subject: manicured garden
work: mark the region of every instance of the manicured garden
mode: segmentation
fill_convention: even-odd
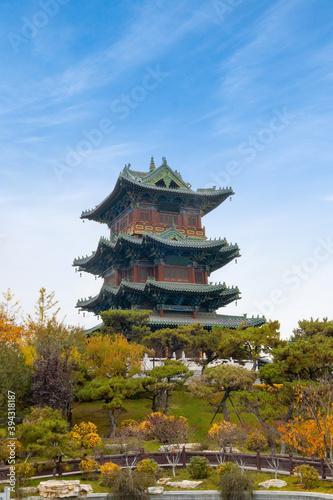
[[[190,425],[193,429],[192,441],[207,442],[207,433],[211,426],[210,423],[214,414],[214,408],[200,399],[195,397],[185,388],[181,390],[173,392],[171,400],[171,414],[179,416],[183,416],[188,419]],[[83,421],[91,421],[95,423],[98,429],[99,434],[108,436],[110,428],[107,411],[102,409],[99,403],[93,402],[73,403],[73,424]],[[120,424],[123,420],[132,419],[139,421],[144,420],[147,415],[151,412],[151,402],[146,399],[130,399],[123,402],[126,412],[118,418]],[[248,425],[255,424],[255,418],[251,415],[243,413],[241,417],[243,422]],[[231,404],[227,403],[231,422],[235,423],[239,422],[238,418]],[[221,418],[221,414],[218,414],[217,419]],[[148,448],[152,451],[154,449]]]
[[[101,485],[99,477],[88,479],[81,475],[67,475],[61,479],[70,480],[75,480],[80,479],[81,483],[88,484],[92,486],[94,493],[106,493],[110,491],[110,488]],[[299,484],[299,479],[294,476],[278,475],[277,478],[287,482],[287,486],[282,488],[277,488],[271,487],[270,491],[276,490],[281,491],[305,491],[301,484]],[[217,490],[218,486],[218,478],[215,470],[213,469],[208,479],[202,479],[202,484],[195,488],[195,490]],[[172,474],[170,470],[164,468],[159,472],[158,476],[163,477],[169,477],[173,480],[177,481],[186,480],[192,480],[187,469],[178,469],[176,472],[176,477],[172,478]],[[273,474],[258,472],[250,472],[249,473],[254,482],[254,490],[260,490],[259,484],[274,477]],[[311,491],[329,494],[333,494],[333,485],[331,481],[319,481],[317,485],[311,488]],[[25,485],[35,487],[41,482],[41,479],[36,478],[28,481]],[[165,490],[169,491],[176,489],[173,487],[164,486]],[[0,485],[0,491],[3,491],[4,485]]]
[[[9,403],[0,410],[0,460],[10,466],[13,459],[18,486],[33,476],[83,470],[94,475],[101,468],[101,484],[97,477],[85,477],[92,482],[96,492],[120,489],[136,482],[145,499],[145,488],[162,476],[185,480],[200,479],[199,489],[238,486],[248,491],[268,476],[260,472],[244,473],[246,465],[259,470],[269,468],[261,454],[270,453],[271,468],[290,473],[308,458],[309,470],[302,469],[301,477],[282,476],[291,491],[310,489],[332,493],[332,483],[318,480],[318,473],[333,475],[332,437],[333,433],[333,388],[331,376],[333,363],[333,322],[314,320],[301,322],[289,341],[280,340],[277,321],[260,326],[240,329],[216,328],[208,331],[200,324],[151,331],[147,323],[149,311],[109,311],[101,313],[104,323],[102,330],[87,337],[79,328],[67,326],[58,321],[53,292],[48,295],[42,288],[34,316],[28,315],[24,324],[17,324],[11,305],[13,298],[9,291],[5,296],[7,302],[0,307],[0,399]],[[215,450],[209,457],[212,465],[233,459],[239,466],[217,477],[216,469],[211,469],[201,477],[195,475],[188,463],[198,453],[197,463],[205,461],[203,450]],[[175,359],[176,355],[187,350],[203,373],[194,375],[184,363]],[[146,353],[153,354],[165,348],[168,356],[149,368],[144,363]],[[138,462],[155,458],[157,470],[136,469]],[[79,462],[95,455],[98,459],[91,470]],[[260,367],[261,355],[269,355],[272,362]],[[250,360],[252,368],[247,370],[242,364]],[[107,455],[112,457],[114,466],[104,459]],[[184,443],[192,443],[192,450],[184,448]],[[3,469],[0,473],[5,480],[8,469]],[[300,456],[285,458],[285,452]],[[109,467],[109,478],[102,476]],[[281,451],[279,464],[276,456]],[[200,445],[193,452],[195,443]]]

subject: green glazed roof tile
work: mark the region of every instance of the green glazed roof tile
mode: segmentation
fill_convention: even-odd
[[[196,318],[193,318],[193,314],[184,312],[185,313],[165,311],[163,317],[160,318],[159,311],[152,311],[149,322],[150,326],[156,326],[165,327],[169,325],[172,326],[188,325],[193,324],[200,323],[207,327],[212,327],[216,326],[232,328],[236,328],[245,323],[247,327],[263,325],[266,321],[264,317],[251,317],[241,316],[225,315],[214,313],[202,313],[198,312]],[[85,331],[86,334],[92,333],[102,327],[104,323],[101,323]]]

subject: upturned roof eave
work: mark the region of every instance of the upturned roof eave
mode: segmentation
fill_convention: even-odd
[[[167,316],[161,317],[160,316],[151,314],[148,324],[153,326],[156,325],[184,326],[198,323],[208,327],[219,327],[236,328],[243,324],[247,327],[256,327],[261,326],[266,323],[265,318],[259,317],[256,318],[252,317],[241,316],[223,315],[215,313],[207,314],[208,318],[202,318],[198,315],[200,317],[194,318],[189,316],[185,317],[181,317],[179,311],[174,319]],[[94,332],[101,329],[105,324],[102,322],[89,329],[85,330],[85,334],[89,335]]]
[[[111,240],[104,237],[101,237],[98,244],[96,251],[93,251],[91,255],[83,258],[74,259],[73,262],[72,266],[75,267],[82,267],[82,270],[86,270],[84,269],[88,264],[90,265],[95,263],[99,261],[102,255],[102,250],[103,246],[106,246],[110,248],[114,248],[115,246]]]
[[[151,316],[149,322],[150,325],[157,325],[184,326],[198,323],[204,326],[209,327],[221,327],[232,328],[236,329],[238,327],[242,324],[247,327],[261,326],[267,322],[264,318],[253,318],[241,317],[229,315],[222,315],[216,314],[214,318],[213,313],[212,314],[213,318],[202,318],[198,317],[194,319],[189,317],[180,318],[162,317],[155,316]]]
[[[194,191],[190,189],[184,189],[180,188],[176,189],[157,186],[153,184],[148,184],[127,178],[123,173],[120,173],[113,191],[99,204],[95,208],[88,210],[82,212],[80,218],[99,221],[100,220],[95,218],[99,215],[102,210],[108,208],[111,204],[117,200],[117,198],[121,193],[124,183],[134,186],[143,190],[151,190],[156,192],[178,194],[187,197],[192,197],[200,199],[207,197],[211,199],[215,199],[222,198],[219,203],[220,204],[224,202],[228,197],[234,195],[232,188],[221,188],[217,190],[210,189],[198,191]],[[208,213],[213,209],[217,207],[215,206],[205,208],[204,215]]]
[[[90,297],[87,299],[78,300],[76,306],[76,308],[84,308],[84,307],[97,305],[103,298],[104,293],[109,293],[115,296],[118,292],[120,287],[113,286],[107,285],[103,285],[99,292],[96,296],[92,297]]]
[[[138,283],[130,282],[126,280],[122,280],[120,285],[118,286],[103,285],[99,293],[95,296],[88,299],[77,301],[77,308],[92,306],[96,305],[102,300],[105,293],[116,296],[120,294],[124,291],[129,291],[141,294],[149,291],[149,288],[165,292],[187,294],[199,294],[208,295],[212,294],[216,296],[220,295],[225,301],[229,299],[232,301],[240,298],[240,293],[237,287],[228,288],[225,284],[213,285],[203,285],[187,283],[159,282],[152,280],[148,280],[144,283]]]
[[[146,240],[150,240],[165,246],[168,247],[189,250],[202,250],[215,248],[219,249],[221,256],[225,253],[229,254],[226,264],[235,258],[240,256],[238,245],[228,244],[225,239],[223,240],[203,240],[188,238],[177,241],[175,240],[169,240],[153,233],[145,233],[142,238],[139,239],[129,235],[120,234],[115,242],[103,237],[101,237],[96,250],[90,256],[74,259],[72,266],[81,268],[85,272],[85,268],[97,263],[102,257],[102,248],[107,247],[113,250],[117,250],[117,245],[123,240],[135,246],[143,246]]]

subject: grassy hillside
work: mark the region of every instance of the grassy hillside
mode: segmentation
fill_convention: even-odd
[[[185,390],[173,393],[171,401],[171,407],[168,414],[186,417],[189,421],[190,425],[195,427],[195,434],[191,439],[191,441],[197,440],[202,441],[206,440],[208,431],[211,426],[210,422],[214,414],[214,409],[209,406],[202,401],[194,397]],[[101,403],[97,402],[91,402],[89,403],[75,403],[73,410],[73,419],[74,423],[78,423],[82,421],[91,421],[97,425],[100,434],[108,434],[109,430],[109,423],[107,411],[102,409]],[[126,412],[119,417],[119,422],[126,419],[144,420],[146,416],[151,412],[151,401],[146,399],[140,399],[136,400],[128,400],[125,402]],[[255,421],[248,415],[243,415],[242,418],[247,424]],[[232,422],[239,423],[237,415],[231,411],[230,416]],[[221,419],[221,414],[217,414],[216,420]]]

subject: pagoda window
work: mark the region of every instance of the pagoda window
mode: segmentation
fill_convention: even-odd
[[[129,271],[128,275],[129,277],[129,281],[134,282],[134,268],[131,268]]]
[[[110,285],[110,286],[114,286],[116,283],[116,274],[117,273],[113,272],[111,274],[104,279],[104,283]]]
[[[177,267],[165,266],[164,269],[164,279],[167,281],[173,281],[188,282],[189,280],[189,272],[188,268],[182,267]]]
[[[152,275],[152,270],[149,268],[140,268],[139,270],[139,274],[140,282],[146,282],[147,278]]]
[[[143,222],[149,222],[149,212],[147,211],[140,211],[140,221]]]
[[[120,222],[120,227],[119,225],[120,231],[124,231],[127,226],[127,218],[126,218]]]
[[[203,272],[201,271],[195,271],[195,283],[202,284],[204,283],[203,274]]]
[[[129,215],[129,222],[130,224],[133,223],[134,219],[134,212],[132,211]]]
[[[196,217],[194,216],[188,216],[188,225],[194,227],[196,226]]]
[[[173,222],[176,226],[177,222],[177,215],[166,214],[160,213],[160,223],[165,224],[169,224],[170,226]]]

